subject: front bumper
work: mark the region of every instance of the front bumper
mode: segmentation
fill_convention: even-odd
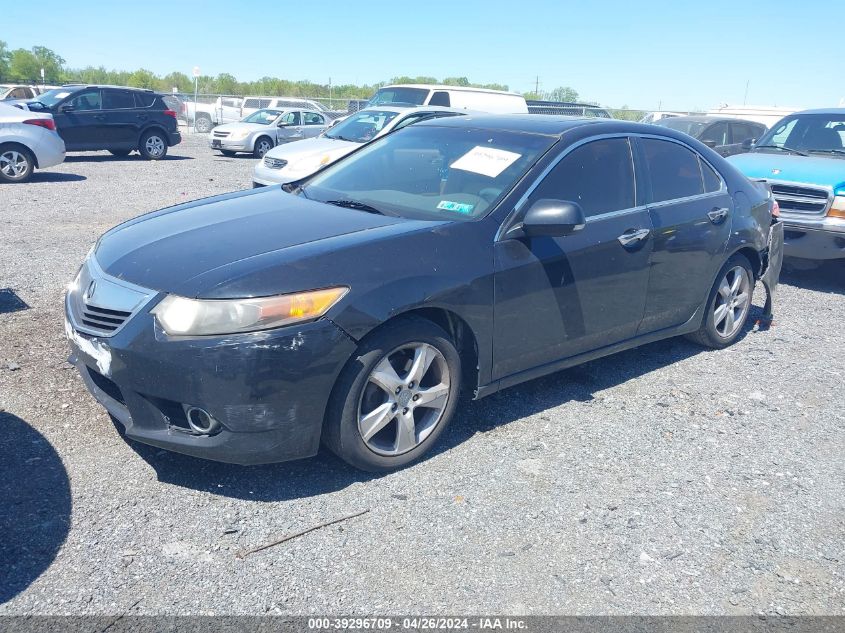
[[[818,260],[827,260],[845,258],[845,220],[834,218],[828,218],[812,221],[800,221],[789,218],[783,218],[785,234],[784,252],[786,256]]]
[[[326,406],[337,376],[355,348],[354,342],[328,319],[263,332],[211,337],[172,338],[163,333],[145,307],[112,337],[93,337],[68,328],[71,350],[70,361],[78,368],[88,390],[124,426],[127,436],[143,443],[202,458],[240,464],[268,463],[307,457],[317,453]],[[189,430],[185,406],[201,407],[223,425],[215,435],[198,435]]]
[[[215,138],[212,133],[209,137],[209,147],[216,149],[239,152],[253,152],[252,138],[236,140],[231,140],[227,138]]]
[[[253,173],[253,181],[254,185],[267,186],[278,184],[283,184],[290,181],[290,180],[283,177],[284,168],[280,169],[272,169],[265,166],[262,159],[255,167]]]

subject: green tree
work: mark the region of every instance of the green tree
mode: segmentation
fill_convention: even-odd
[[[156,88],[159,80],[155,74],[145,69],[139,69],[129,75],[126,81],[126,85],[134,87],[152,89]]]
[[[466,77],[448,77],[443,79],[442,84],[449,85],[467,87],[471,85],[469,81]]]
[[[0,80],[6,79],[9,72],[9,51],[7,45],[5,41],[0,40]]]
[[[563,102],[577,102],[580,94],[574,89],[570,87],[559,87],[546,94],[546,98],[547,100]]]
[[[170,93],[175,86],[178,92],[188,92],[193,90],[193,80],[184,73],[180,72],[171,72],[160,80],[159,84],[161,92],[162,91]]]
[[[238,81],[233,75],[226,73],[220,73],[216,79],[216,92],[223,94],[230,94],[228,95],[236,94],[238,90]]]

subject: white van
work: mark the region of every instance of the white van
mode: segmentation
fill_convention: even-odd
[[[772,126],[784,117],[796,112],[799,108],[790,108],[759,106],[730,106],[726,104],[707,111],[706,116],[732,117],[759,123],[768,127]]]
[[[391,85],[380,88],[368,102],[367,107],[386,105],[432,105],[492,113],[528,113],[528,107],[524,97],[520,94],[486,89],[443,85],[409,84]]]

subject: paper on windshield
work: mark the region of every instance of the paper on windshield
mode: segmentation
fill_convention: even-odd
[[[484,146],[476,146],[449,166],[453,169],[458,169],[484,175],[492,178],[496,177],[521,157],[521,154]]]

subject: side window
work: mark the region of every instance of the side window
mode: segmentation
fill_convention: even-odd
[[[700,157],[699,158],[700,166],[702,174],[704,187],[706,193],[715,192],[721,190],[721,179],[717,173]]]
[[[243,106],[245,108],[258,108],[258,101],[257,99],[249,98],[250,99],[245,99]]]
[[[789,145],[788,140],[792,133],[799,118],[792,118],[785,123],[778,126],[768,144],[774,144],[780,146],[785,144]]]
[[[12,90],[7,98],[12,99],[22,99],[27,98],[27,94],[23,88],[16,88]]]
[[[716,146],[721,146],[729,144],[728,130],[728,126],[727,122],[718,122],[708,127],[699,138],[700,142],[710,141],[715,142]]]
[[[310,112],[303,112],[303,121],[305,125],[324,125],[325,121],[322,115]]]
[[[142,108],[147,108],[152,106],[155,101],[156,97],[155,93],[139,92],[134,92],[135,107]],[[176,109],[178,110],[178,106]]]
[[[698,195],[704,193],[701,173],[697,154],[675,142],[644,138],[641,143],[649,169],[651,179],[653,202],[659,202]]]
[[[532,202],[543,198],[573,201],[579,204],[587,217],[635,207],[635,182],[631,149],[628,139],[623,138],[596,140],[577,148],[562,159],[531,194]]]
[[[99,90],[88,90],[75,95],[69,100],[66,103],[73,106],[76,111],[82,111],[101,110],[101,96]]]
[[[732,131],[732,143],[741,143],[747,140],[759,138],[762,132],[754,125],[747,123],[734,122],[731,123]]]
[[[271,105],[271,100],[269,99],[260,99],[259,102],[259,108],[267,108]]]
[[[111,90],[107,89],[102,91],[102,109],[106,110],[119,109],[132,109],[136,106],[131,92],[120,90]]]
[[[289,112],[284,116],[283,121],[289,125],[294,126],[300,125],[300,116],[299,112]]]
[[[444,91],[435,91],[430,100],[428,105],[442,106],[446,107],[450,107],[450,96],[448,92]]]

